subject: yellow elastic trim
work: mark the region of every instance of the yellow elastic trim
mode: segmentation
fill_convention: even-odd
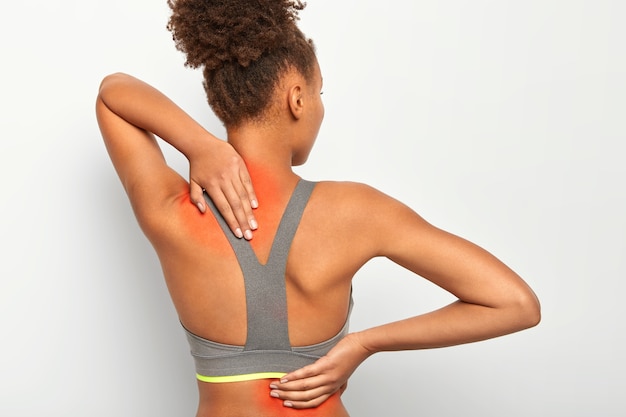
[[[237,382],[254,380],[263,379],[279,379],[287,373],[275,372],[264,372],[262,373],[256,373],[239,375],[227,376],[207,376],[196,374],[197,379],[204,382],[213,383],[222,383]]]

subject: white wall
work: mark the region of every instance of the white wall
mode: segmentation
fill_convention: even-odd
[[[298,171],[310,179],[350,179],[369,183],[408,203],[431,222],[486,247],[518,271],[538,293],[543,305],[543,322],[536,328],[497,340],[441,350],[381,354],[368,360],[354,375],[344,399],[354,416],[613,416],[624,415],[623,390],[626,309],[622,300],[626,270],[626,207],[624,149],[626,100],[625,3],[618,0],[393,2],[312,0],[302,15],[302,28],[317,42],[325,83],[326,120],[308,165]],[[55,2],[37,0],[7,4],[2,9],[0,87],[0,232],[3,254],[0,266],[0,416],[192,416],[195,411],[196,391],[191,358],[151,249],[139,231],[100,138],[92,107],[100,79],[109,72],[126,71],[156,85],[218,135],[224,133],[206,106],[198,72],[186,69],[165,28],[168,12],[166,2],[116,0]],[[449,301],[450,296],[384,261],[369,264],[355,280],[354,329],[422,312]],[[167,150],[171,162],[186,174],[185,160]]]

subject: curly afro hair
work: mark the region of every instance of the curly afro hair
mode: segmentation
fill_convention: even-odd
[[[316,63],[315,51],[312,41],[306,38],[297,26],[298,12],[304,9],[305,5],[302,1],[272,0],[167,0],[172,12],[166,28],[172,33],[176,48],[186,55],[186,67],[203,68],[204,86],[210,106],[226,127],[233,126],[262,117],[270,104],[276,85],[285,72],[293,68],[297,70],[307,79],[311,79]]]

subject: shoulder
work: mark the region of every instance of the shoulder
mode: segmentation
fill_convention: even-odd
[[[374,256],[384,255],[385,249],[394,244],[398,234],[410,228],[415,230],[428,225],[414,210],[397,199],[370,185],[357,182],[322,181],[317,184],[311,199],[311,211],[315,213],[315,223],[330,225],[334,231],[351,237],[351,240],[359,239],[368,243],[369,249]]]
[[[358,182],[346,181],[318,181],[314,192],[317,193],[328,202],[333,202],[339,204],[357,204],[370,199],[381,200],[386,200],[391,198],[377,189],[367,184]]]
[[[339,210],[345,211],[349,217],[359,217],[359,212],[363,215],[381,217],[381,209],[387,210],[402,211],[411,210],[403,203],[380,190],[370,185],[358,182],[342,181],[319,181],[314,191],[314,197],[319,198],[319,202]]]

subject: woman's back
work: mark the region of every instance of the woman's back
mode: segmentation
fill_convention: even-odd
[[[158,214],[152,214],[151,225],[144,225],[144,230],[152,242],[160,258],[170,293],[184,326],[192,332],[208,339],[227,344],[244,345],[246,338],[246,301],[243,275],[234,251],[212,213],[200,214],[188,200],[188,194],[183,192]],[[309,345],[330,338],[341,329],[348,313],[352,275],[369,259],[365,253],[359,253],[359,245],[349,238],[349,222],[354,222],[353,215],[342,219],[341,210],[348,214],[348,201],[344,192],[342,202],[329,196],[352,185],[323,182],[315,186],[292,242],[287,260],[285,277],[289,320],[289,332],[293,346]],[[280,219],[292,190],[285,190],[277,194],[266,196],[257,190],[263,204],[255,213],[261,225],[249,243],[261,264],[266,264]]]
[[[159,205],[161,209],[151,211],[150,219],[138,218],[159,255],[168,287],[182,324],[191,334],[221,344],[244,346],[247,340],[247,313],[245,284],[241,266],[227,237],[211,210],[202,215],[189,201],[188,193],[184,190],[176,197]],[[345,183],[322,182],[315,184],[296,230],[288,253],[284,278],[289,342],[296,347],[312,345],[331,339],[344,327],[349,313],[351,298],[351,280],[354,274],[371,256],[367,249],[371,246],[350,238],[356,235],[354,228],[359,222],[355,210],[359,205],[358,198],[366,188],[357,184]],[[255,214],[261,225],[251,242],[241,241],[244,245],[249,244],[261,265],[266,264],[277,234],[279,223],[298,182],[296,175],[285,179],[253,178],[261,204]],[[269,380],[219,384],[199,382],[201,397],[201,409],[212,410],[205,415],[220,416],[214,412],[221,407],[219,399],[225,399],[231,396],[248,397],[242,390],[252,389],[256,393],[250,398],[262,398],[260,406],[274,405],[284,410],[282,402],[269,397]],[[344,415],[345,411],[338,399],[326,402],[324,407],[337,407],[335,411],[326,409],[322,415]],[[250,415],[258,416],[261,410],[250,410]],[[231,400],[225,400],[226,408],[232,407]]]

